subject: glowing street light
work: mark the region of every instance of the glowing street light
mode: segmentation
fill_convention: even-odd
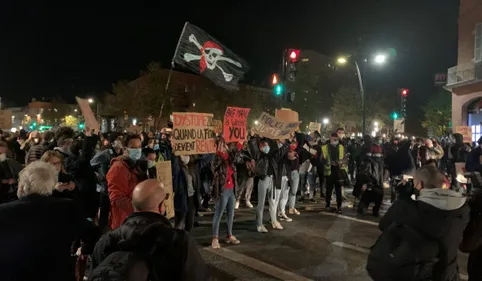
[[[329,119],[328,118],[324,118],[322,122],[323,122],[324,126],[325,125],[329,124]]]
[[[347,62],[347,58],[345,57],[339,57],[337,60],[338,63],[341,64],[346,64]]]
[[[94,99],[92,98],[88,98],[88,102],[92,104],[93,102],[94,104]]]
[[[387,58],[388,57],[384,54],[377,54],[374,59],[374,62],[378,64],[384,64],[386,62]]]
[[[376,121],[372,124],[376,127],[380,126],[379,125],[379,122]]]
[[[256,125],[258,125],[259,124],[258,120],[255,120],[254,123]]]

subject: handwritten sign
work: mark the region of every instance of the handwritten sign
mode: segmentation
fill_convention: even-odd
[[[466,143],[472,143],[472,134],[471,127],[467,126],[456,126],[456,133],[458,133],[462,135],[463,137],[463,142]]]
[[[272,116],[265,112],[263,112],[260,116],[252,129],[257,134],[263,137],[274,139],[284,139],[289,138],[291,133],[297,129],[301,123],[300,121],[294,122],[288,122],[282,121],[277,118]]]
[[[223,122],[220,120],[213,120],[214,133],[219,134],[223,132]]]
[[[248,108],[231,107],[227,107],[224,118],[224,138],[226,142],[241,142],[246,141],[247,137],[247,131],[246,133],[247,124],[247,120],[250,109]]]
[[[316,131],[320,132],[321,128],[321,124],[320,123],[310,122],[309,125],[309,131]]]
[[[164,204],[166,212],[166,217],[169,219],[175,216],[174,201],[174,197],[172,183],[172,176],[171,161],[161,161],[156,164],[157,178],[163,184],[166,194],[169,194],[169,198],[163,202]]]
[[[175,112],[173,115],[173,133],[172,133],[174,149],[177,156],[184,155],[206,154],[215,153],[216,149],[215,142],[215,135],[213,123],[213,114],[201,113],[190,113],[192,112],[183,113]]]
[[[93,113],[89,103],[88,100],[77,97],[76,96],[76,100],[78,104],[84,118],[86,127],[90,129],[99,130],[100,128],[99,124],[96,119]]]

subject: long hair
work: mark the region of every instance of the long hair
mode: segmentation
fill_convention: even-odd
[[[62,173],[66,173],[66,171],[64,165],[64,158],[62,154],[58,152],[53,150],[49,150],[44,153],[40,159],[40,161],[42,161],[48,163],[52,157],[58,158],[61,162],[61,171]]]

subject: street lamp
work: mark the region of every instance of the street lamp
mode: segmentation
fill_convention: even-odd
[[[372,124],[376,127],[380,126],[378,125],[380,124],[376,121]]]
[[[256,125],[258,125],[259,124],[258,120],[255,120],[254,123]]]
[[[364,137],[366,130],[366,114],[365,97],[364,90],[363,81],[359,65],[357,61],[353,60],[357,73],[357,75],[359,82],[361,100],[362,110],[362,134]],[[377,64],[383,64],[385,63],[387,59],[387,55],[383,54],[377,54],[374,58],[374,62]],[[349,58],[345,57],[340,57],[337,59],[337,63],[343,65],[347,64]],[[363,61],[367,61],[365,58]]]
[[[324,126],[325,125],[329,124],[329,119],[328,118],[324,118],[322,122],[323,122]]]
[[[92,98],[88,98],[88,101],[90,104],[94,103],[94,99]]]

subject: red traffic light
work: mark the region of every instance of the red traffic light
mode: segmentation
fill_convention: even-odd
[[[407,96],[409,91],[408,89],[401,89],[401,93],[403,96]]]
[[[296,62],[299,58],[299,56],[300,50],[295,49],[291,49],[289,50],[288,51],[289,58],[292,62]]]
[[[272,85],[274,85],[278,84],[278,76],[275,74],[273,74],[272,79]]]

